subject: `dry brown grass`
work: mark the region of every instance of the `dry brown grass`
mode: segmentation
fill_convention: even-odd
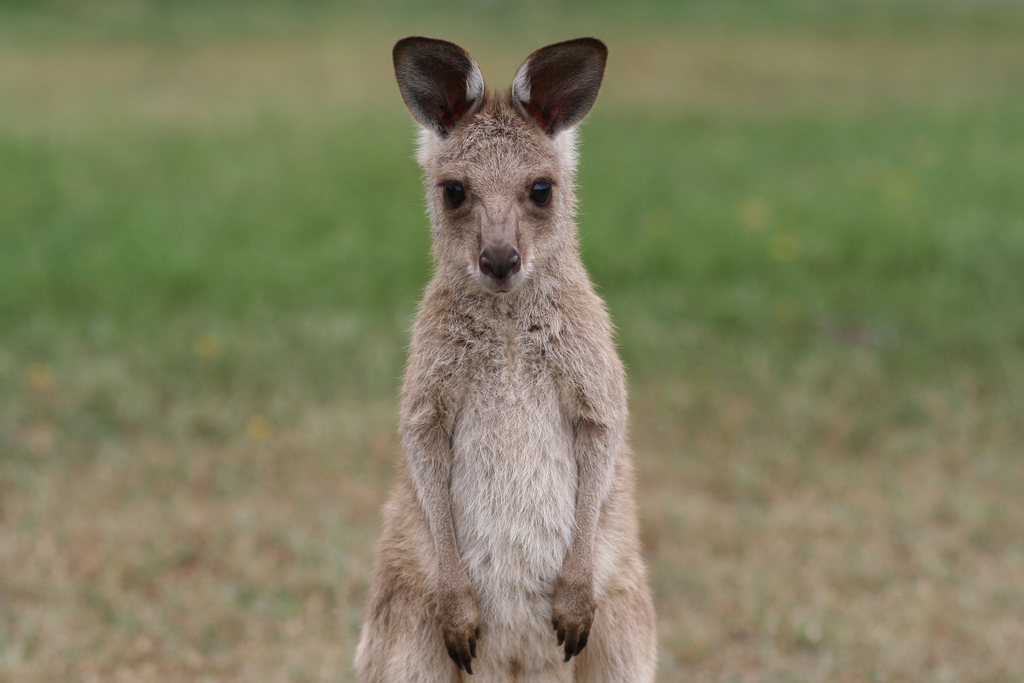
[[[90,444],[75,444],[73,436],[56,436],[52,420],[39,416],[17,435],[26,461],[5,480],[0,554],[0,593],[4,598],[0,627],[14,640],[4,647],[3,670],[13,672],[12,680],[331,680],[348,670],[370,566],[377,513],[395,453],[391,406],[306,406],[299,422],[284,430],[260,421],[232,422],[223,441],[186,436],[160,439],[144,434]],[[170,406],[187,432],[209,422],[208,406]],[[34,399],[58,403],[65,400],[53,391]]]
[[[71,124],[75,132],[91,126],[117,127],[142,120],[152,125],[209,125],[213,120],[247,126],[263,113],[304,111],[304,115],[349,116],[390,109],[397,103],[389,57],[390,36],[340,31],[228,41],[158,42],[126,38],[103,44],[38,45],[13,42],[0,47],[0,100],[6,104],[5,117],[31,130],[55,132]],[[790,112],[794,110],[848,112],[911,104],[962,108],[995,97],[1010,99],[1023,95],[1024,57],[1016,37],[1005,32],[982,38],[947,29],[917,37],[849,36],[806,34],[778,35],[722,29],[675,29],[610,37],[611,60],[601,101],[607,107],[654,109],[667,112],[737,114]],[[521,41],[479,39],[466,42],[496,87],[506,87],[521,57]]]
[[[1018,462],[1024,425],[1009,403],[994,400],[966,377],[953,390],[887,387],[871,355],[854,353],[838,359],[846,368],[810,367],[774,385],[774,394],[707,388],[703,393],[684,382],[640,392],[635,439],[639,446],[646,533],[662,624],[663,680],[686,680],[951,681],[1016,681],[1024,674],[1024,591],[1024,497],[1024,474]]]
[[[968,376],[949,388],[889,387],[872,352],[852,348],[779,377],[765,358],[751,360],[743,386],[708,373],[635,387],[633,440],[638,452],[643,531],[659,613],[662,680],[1015,681],[1024,673],[1019,654],[1024,646],[1024,476],[1019,461],[1024,423],[1008,396],[994,396]],[[0,567],[6,680],[348,680],[379,517],[397,455],[393,401],[302,406],[293,422],[279,425],[231,411],[218,415],[215,398],[165,405],[165,434],[137,433],[91,441],[58,431],[62,411],[81,399],[74,378],[49,378],[37,368],[27,381],[15,436],[22,459],[4,473]]]

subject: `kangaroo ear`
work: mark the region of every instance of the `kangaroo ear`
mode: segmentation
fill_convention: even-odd
[[[483,101],[485,86],[479,67],[469,54],[457,45],[446,41],[421,37],[407,37],[397,42],[393,50],[393,59],[396,76],[403,99],[415,119],[424,127],[434,131],[443,139],[466,116],[474,111]]]
[[[528,57],[516,74],[512,89],[513,101],[525,117],[535,120],[548,135],[552,136],[579,123],[588,113],[596,99],[602,80],[607,57],[607,49],[604,43],[594,38],[580,38],[543,47]]]

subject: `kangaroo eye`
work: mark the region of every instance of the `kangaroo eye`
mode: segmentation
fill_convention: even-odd
[[[551,196],[551,184],[546,182],[537,182],[533,184],[530,194],[530,197],[533,202],[539,206],[547,204],[550,200]]]
[[[462,204],[466,197],[464,188],[459,183],[447,183],[444,188],[444,194],[446,202],[453,208],[457,207]]]

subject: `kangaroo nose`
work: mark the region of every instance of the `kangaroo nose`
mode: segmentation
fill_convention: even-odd
[[[516,273],[520,269],[521,259],[517,250],[512,247],[489,247],[484,249],[480,257],[480,267],[481,271],[492,276],[496,279],[501,280],[507,276]]]

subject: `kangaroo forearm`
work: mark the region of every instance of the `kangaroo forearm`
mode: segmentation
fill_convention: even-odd
[[[578,481],[575,522],[576,528],[567,561],[589,564],[591,557],[601,509],[613,486],[617,443],[619,437],[616,430],[611,426],[583,420],[577,427],[575,449],[578,471]]]
[[[465,573],[459,555],[449,501],[446,494],[443,499],[439,499],[435,496],[421,496],[421,502],[431,530],[437,556],[439,576]]]
[[[577,468],[576,526],[572,542],[555,582],[552,603],[552,625],[558,637],[558,645],[564,649],[564,661],[568,661],[586,646],[596,609],[594,578],[594,547],[600,512],[611,490],[614,468],[616,435],[607,425],[588,420],[580,420],[577,424],[574,448]]]
[[[461,568],[451,511],[449,487],[451,455],[447,436],[443,430],[437,427],[406,430],[405,437],[407,456],[415,489],[433,538],[438,559],[439,573],[451,572]]]

